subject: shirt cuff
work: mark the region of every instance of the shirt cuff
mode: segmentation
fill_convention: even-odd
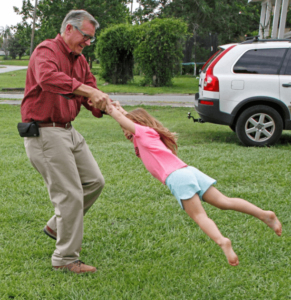
[[[99,118],[103,117],[103,112],[100,110],[96,108],[92,108],[92,113],[95,117]]]
[[[83,84],[77,80],[74,78],[73,77],[72,88],[72,92],[73,92]]]

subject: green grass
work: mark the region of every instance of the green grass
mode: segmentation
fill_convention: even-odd
[[[85,138],[104,175],[106,183],[103,193],[86,216],[81,257],[86,263],[97,266],[97,273],[81,275],[52,271],[50,260],[54,247],[54,242],[42,233],[43,226],[54,212],[41,176],[32,167],[26,156],[22,138],[18,136],[16,125],[20,120],[20,106],[0,105],[1,130],[0,165],[0,212],[1,216],[0,251],[1,268],[0,273],[1,299],[106,299],[139,299],[143,300],[196,299],[243,299],[291,299],[290,284],[291,273],[290,262],[291,237],[290,232],[290,184],[291,180],[290,155],[291,135],[285,131],[277,146],[266,148],[246,148],[241,146],[235,134],[228,127],[211,124],[196,124],[186,118],[189,108],[145,107],[148,111],[160,120],[171,130],[179,133],[179,155],[185,162],[198,168],[218,181],[216,187],[228,196],[245,198],[261,208],[274,210],[283,224],[283,233],[280,239],[266,225],[250,216],[231,211],[222,211],[203,203],[208,214],[217,224],[223,234],[231,239],[240,261],[238,268],[229,266],[220,248],[206,236],[179,206],[176,200],[165,187],[148,173],[135,155],[132,144],[125,139],[118,125],[108,115],[101,119],[94,119],[89,111],[83,110],[74,122],[74,126]]]
[[[117,85],[109,84],[104,86],[104,80],[100,78],[96,75],[97,80],[97,84],[100,90],[106,93],[142,93],[151,95],[156,94],[195,94],[198,90],[198,85],[199,81],[195,77],[187,75],[174,77],[173,80],[173,86],[167,87],[161,87],[141,86],[140,83],[143,77],[139,76],[134,76],[134,82],[130,82],[125,85]]]
[[[104,85],[105,81],[95,74],[97,80],[97,84],[99,89],[106,93],[142,93],[151,95],[158,94],[195,94],[198,90],[198,80],[194,77],[190,75],[177,76],[173,78],[173,85],[169,87],[161,87],[141,86],[140,83],[143,77],[139,76],[134,76],[134,81],[129,83],[125,85],[114,85],[112,84]],[[25,88],[26,70],[20,70],[16,71],[5,73],[0,74],[0,91],[4,88]],[[94,73],[98,72],[99,68],[96,64],[92,67]],[[22,66],[28,64],[28,60],[21,61],[24,64],[18,64]],[[0,61],[0,68],[2,63],[3,62],[9,64],[10,61]],[[14,60],[12,65],[16,65],[19,60]]]
[[[0,60],[0,66],[2,65],[6,65],[21,66],[28,66],[29,62],[29,59],[25,60]]]
[[[26,74],[27,70],[18,70],[20,71],[15,71],[11,72],[3,73],[0,74],[0,91],[4,88],[24,88],[25,86]]]

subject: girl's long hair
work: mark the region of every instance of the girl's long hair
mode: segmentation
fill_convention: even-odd
[[[176,133],[171,132],[166,128],[157,120],[153,117],[145,110],[141,108],[138,108],[126,114],[126,117],[138,124],[149,127],[155,130],[160,136],[161,141],[164,143],[167,148],[171,150],[173,154],[177,155],[177,148],[178,150],[177,141],[177,137]]]

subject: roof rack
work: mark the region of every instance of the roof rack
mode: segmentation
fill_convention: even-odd
[[[246,41],[245,41],[240,44],[249,44],[259,42],[285,42],[283,41],[287,42],[291,42],[291,39],[259,39],[259,35],[251,37],[246,37]]]

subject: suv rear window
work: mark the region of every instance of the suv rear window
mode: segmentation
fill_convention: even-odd
[[[238,60],[233,69],[234,73],[241,73],[262,74],[278,74],[281,66],[282,60],[285,54],[287,49],[282,48],[276,49],[256,49],[248,51]]]
[[[212,62],[213,61],[215,60],[217,56],[221,54],[225,49],[220,48],[213,56],[211,56],[204,66],[203,66],[201,70],[204,74],[205,73],[207,69]]]

